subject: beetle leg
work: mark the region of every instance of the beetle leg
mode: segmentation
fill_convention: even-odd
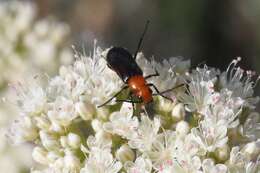
[[[142,103],[144,101],[139,100],[141,101],[136,101],[125,99],[126,100],[122,99],[119,99],[115,101],[118,102],[126,102],[134,104],[135,103]]]
[[[146,79],[153,77],[159,76],[160,75],[156,69],[155,68],[155,73],[144,77]]]
[[[169,92],[180,87],[184,86],[186,84],[180,84],[170,89],[168,89],[159,93],[163,94]]]
[[[172,102],[174,101],[172,99],[168,97],[163,95],[164,92],[160,92],[154,84],[150,83],[146,85],[151,86],[155,89],[156,92],[157,93],[152,95],[159,95],[164,98],[171,101]]]
[[[98,107],[99,108],[105,105],[111,101],[113,100],[111,99],[113,99],[119,95],[122,91],[128,88],[128,86],[123,86],[125,87],[121,87],[123,88],[119,91],[112,97],[102,104],[96,107]]]
[[[135,112],[135,106],[133,102],[132,101],[133,114],[132,116],[134,116]],[[133,100],[132,93],[130,93],[130,99]]]

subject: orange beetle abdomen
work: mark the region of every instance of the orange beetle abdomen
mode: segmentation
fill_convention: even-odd
[[[149,86],[147,86],[146,82],[143,76],[139,75],[138,76],[134,76],[130,77],[127,81],[129,87],[134,94],[136,96],[140,98],[142,98],[142,100],[144,103],[148,103],[152,101],[152,94],[150,89]]]

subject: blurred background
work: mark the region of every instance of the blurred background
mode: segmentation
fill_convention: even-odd
[[[45,0],[37,0],[37,5],[40,11],[39,16],[43,17],[51,14],[70,25],[72,34],[73,42],[79,45],[83,44],[89,47],[93,47],[93,40],[95,37],[102,46],[120,45],[126,47],[134,53],[138,40],[146,22],[149,19],[151,23],[143,45],[143,51],[148,56],[154,55],[156,59],[166,58],[170,56],[181,56],[191,59],[194,64],[204,61],[210,65],[225,69],[228,63],[235,57],[240,56],[243,58],[242,65],[246,68],[251,68],[257,70],[260,64],[259,56],[260,54],[260,0],[251,0],[247,1],[241,0],[220,0],[216,1],[200,0],[191,0],[187,1],[177,0],[149,1],[151,0]]]
[[[148,31],[146,35],[142,50],[148,58],[153,56],[158,60],[172,56],[181,56],[190,59],[194,66],[199,63],[204,62],[211,66],[217,67],[224,70],[233,59],[239,56],[242,58],[241,66],[246,69],[254,69],[259,75],[260,71],[260,0],[251,0],[247,1],[241,0],[220,0],[216,1],[202,0],[191,0],[187,1],[179,0],[161,0],[163,1],[140,0],[43,0],[36,1],[39,11],[39,17],[44,17],[51,14],[60,20],[68,23],[71,28],[71,33],[72,43],[80,47],[84,46],[87,50],[92,49],[94,39],[98,39],[98,44],[104,47],[109,47],[113,45],[123,46],[134,52],[136,48],[138,40],[147,20],[151,21]],[[258,96],[260,88],[258,84]]]
[[[159,61],[165,58],[180,56],[191,60],[193,66],[203,63],[225,70],[230,62],[238,56],[242,57],[241,68],[255,70],[258,75],[260,71],[260,0],[219,0],[215,1],[205,0],[124,0],[26,0],[17,1],[13,4],[13,0],[0,0],[0,97],[9,92],[8,84],[31,74],[42,72],[52,75],[56,73],[60,64],[69,64],[73,58],[70,45],[75,45],[79,51],[84,49],[88,52],[93,50],[94,39],[98,40],[98,45],[104,48],[115,46],[127,47],[131,52],[135,51],[139,39],[147,20],[151,20],[149,28],[144,40],[142,50],[147,58],[152,57]],[[27,172],[31,162],[26,161],[22,158],[16,157],[16,155],[23,156],[19,151],[9,150],[8,145],[1,143],[0,148],[0,169],[4,171],[3,166],[7,169],[9,173]],[[0,140],[4,136],[3,130],[12,118],[10,110],[0,105]],[[21,169],[14,167],[10,168],[14,157],[20,163]],[[260,85],[256,89],[257,95],[260,95]],[[7,159],[5,152],[13,153],[13,158],[9,153]],[[7,113],[11,117],[4,117]],[[28,5],[22,5],[18,3],[25,3]]]

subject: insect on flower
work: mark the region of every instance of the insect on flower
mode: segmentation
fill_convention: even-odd
[[[141,36],[134,56],[131,55],[127,49],[120,47],[114,47],[109,50],[107,54],[106,59],[108,67],[115,71],[122,80],[124,84],[119,92],[118,92],[112,97],[108,100],[102,104],[97,107],[101,107],[105,105],[118,96],[123,90],[130,89],[129,95],[126,100],[121,100],[117,99],[116,102],[131,102],[134,109],[134,103],[141,103],[146,104],[153,101],[153,95],[159,95],[171,101],[173,100],[168,97],[163,95],[163,94],[181,86],[183,86],[183,84],[176,86],[175,87],[162,92],[159,91],[156,86],[152,83],[148,83],[146,80],[152,77],[159,76],[158,70],[155,70],[155,73],[147,76],[143,76],[143,72],[136,62],[137,53],[140,50],[143,39],[149,25],[149,21],[146,22],[145,28]],[[155,93],[151,90],[151,86],[157,92]],[[138,100],[134,100],[133,98],[138,98]]]

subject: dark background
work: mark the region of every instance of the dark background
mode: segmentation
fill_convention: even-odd
[[[116,46],[116,45],[128,48],[131,52],[135,51],[140,35],[142,32],[146,21],[149,19],[151,22],[149,29],[146,35],[142,50],[148,58],[153,55],[158,61],[171,56],[181,56],[191,60],[193,65],[203,62],[206,62],[209,66],[213,66],[225,70],[229,63],[238,56],[242,57],[242,62],[239,64],[245,69],[254,69],[259,75],[260,69],[260,0],[35,0],[39,9],[39,17],[43,17],[51,15],[69,24],[71,28],[72,38],[72,43],[79,47],[84,46],[88,50],[92,50],[93,46],[93,40],[97,39],[100,46],[105,47]],[[257,88],[258,96],[260,93],[258,84]]]

